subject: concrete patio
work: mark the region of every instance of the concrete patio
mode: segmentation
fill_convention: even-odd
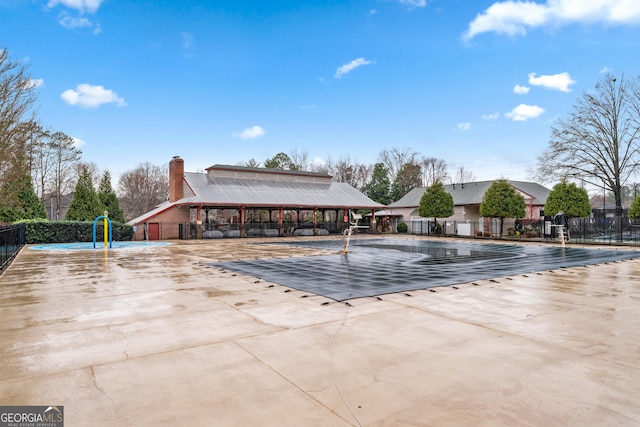
[[[221,241],[174,241],[172,245],[137,249],[73,251],[35,251],[25,247],[0,279],[0,405],[64,405],[66,426],[156,426],[161,425],[230,426],[638,426],[640,420],[640,260],[545,271],[422,290],[338,302],[209,265],[216,261],[324,255],[331,251],[271,244],[240,239]]]

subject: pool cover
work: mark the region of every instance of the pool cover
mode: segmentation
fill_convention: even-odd
[[[336,255],[308,256],[295,258],[250,260],[212,263],[212,265],[249,275],[302,291],[324,296],[337,301],[465,283],[481,280],[562,268],[596,264],[640,257],[640,252],[629,250],[595,249],[585,248],[451,242],[442,242],[396,239],[364,239],[351,241],[349,254],[341,253],[341,241],[310,241],[281,243],[323,249],[336,250]]]

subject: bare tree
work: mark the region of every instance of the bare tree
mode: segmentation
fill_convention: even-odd
[[[451,184],[461,184],[471,182],[476,179],[474,173],[461,165],[456,171],[455,175],[449,176],[449,180]]]
[[[24,171],[12,171],[11,169],[19,165],[26,168],[27,152],[26,129],[23,124],[27,121],[26,117],[36,101],[35,89],[37,87],[28,75],[28,67],[10,59],[7,49],[0,48],[0,174],[0,187],[10,184],[16,174],[20,175]]]
[[[253,158],[251,158],[251,159],[246,162],[245,162],[243,166],[248,167],[255,168],[259,168],[261,164]]]
[[[49,143],[51,144],[53,163],[51,180],[49,181],[51,197],[56,200],[56,207],[55,212],[52,212],[52,219],[56,220],[60,219],[60,211],[62,196],[73,191],[77,177],[77,164],[81,157],[82,152],[74,146],[75,140],[62,132],[55,132],[50,137]]]
[[[337,182],[345,182],[358,189],[362,188],[369,180],[372,172],[372,166],[353,162],[348,156],[346,157],[342,157],[336,161],[329,159],[322,170],[318,170],[333,176],[333,180]]]
[[[384,150],[378,155],[379,161],[383,163],[389,172],[389,177],[390,181],[394,182],[398,173],[406,164],[414,164],[418,163],[417,158],[419,154],[410,148],[401,148],[394,147],[389,150]]]
[[[615,198],[616,216],[620,220],[622,211],[622,188],[636,171],[640,160],[640,78],[625,80],[623,75],[619,79],[608,73],[595,85],[595,90],[586,92],[577,100],[567,118],[560,120],[553,126],[548,148],[539,156],[536,177],[543,182],[571,177],[580,179],[590,184],[611,190]]]
[[[432,157],[427,158],[425,157],[421,162],[423,179],[422,177],[423,186],[428,187],[433,185],[434,183],[439,182],[444,183],[448,176],[447,168],[447,164],[445,160]]]
[[[309,170],[309,163],[310,163],[308,159],[309,155],[307,150],[303,150],[299,151],[296,147],[294,150],[289,153],[289,155],[292,165],[291,169],[294,170],[306,171]]]
[[[130,220],[139,216],[153,209],[158,205],[167,200],[169,186],[168,179],[168,165],[156,166],[146,162],[129,171],[122,174],[119,180],[119,195],[125,215],[126,220]]]

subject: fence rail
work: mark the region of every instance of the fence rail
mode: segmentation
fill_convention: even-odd
[[[441,220],[436,223],[431,220],[413,220],[409,226],[409,233],[420,235],[438,235],[464,237],[499,237],[524,240],[533,239],[548,241],[557,240],[556,227],[550,227],[553,223],[551,218],[533,222],[517,222],[513,220],[505,220],[502,226],[502,235],[500,235],[500,223],[498,219],[491,219],[480,222],[462,222]],[[627,217],[613,218],[603,217],[573,218],[568,221],[569,240],[574,243],[624,245],[640,245],[640,221],[627,219]]]
[[[18,225],[4,226],[0,226],[0,274],[8,266],[10,262],[17,254],[24,245],[25,243],[25,224],[16,224]]]

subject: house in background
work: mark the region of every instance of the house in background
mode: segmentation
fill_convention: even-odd
[[[47,219],[51,221],[63,220],[64,219],[73,199],[73,193],[61,195],[59,200],[60,202],[58,207],[58,198],[53,195],[49,193],[45,195],[43,203],[45,207],[47,214]]]
[[[490,218],[483,218],[480,214],[480,205],[487,190],[492,185],[493,181],[482,181],[469,183],[444,185],[445,191],[452,195],[454,206],[454,215],[445,219],[439,217],[438,221],[446,220],[447,230],[456,227],[455,233],[461,235],[471,235],[471,224],[476,224],[476,230],[495,232],[496,223]],[[397,225],[402,222],[406,223],[410,231],[414,231],[415,227],[423,227],[422,223],[434,219],[420,217],[418,211],[420,200],[427,187],[413,188],[409,193],[399,200],[390,204],[385,210],[376,212],[375,215],[379,218],[378,222],[382,224],[389,223],[393,231],[397,230]],[[507,180],[515,190],[525,198],[526,214],[523,222],[543,221],[544,217],[543,209],[550,190],[537,183]]]
[[[184,172],[184,160],[176,155],[169,164],[169,199],[149,212],[128,222],[135,227],[135,240],[151,240],[185,238],[214,238],[254,236],[318,235],[341,232],[348,225],[349,211],[363,209],[374,212],[385,208],[348,184],[333,181],[332,176],[320,173],[222,165],[215,165],[206,169],[206,173]]]

